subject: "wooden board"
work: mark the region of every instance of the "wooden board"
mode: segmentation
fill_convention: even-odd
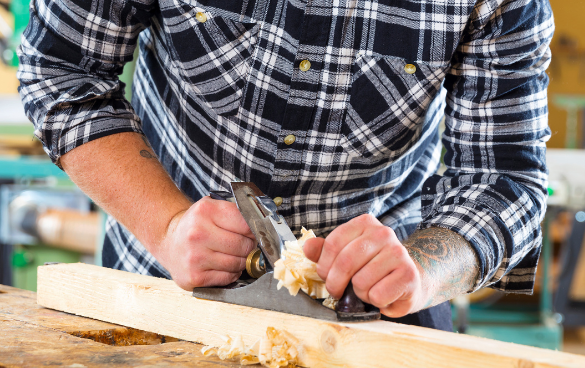
[[[64,367],[128,367],[166,367],[166,366],[215,368],[219,366],[238,367],[235,363],[223,362],[216,358],[203,357],[200,351],[201,345],[170,338],[151,332],[143,331],[43,308],[36,304],[36,293],[0,285],[0,368],[55,366]]]
[[[301,364],[308,367],[379,367],[488,368],[585,367],[585,357],[486,339],[381,321],[347,324],[329,322],[281,313],[193,298],[189,292],[180,289],[172,281],[82,264],[62,264],[38,267],[38,303],[43,306],[195,342],[218,346],[224,342],[220,337],[241,335],[247,345],[264,336],[267,326],[287,330],[302,342]]]

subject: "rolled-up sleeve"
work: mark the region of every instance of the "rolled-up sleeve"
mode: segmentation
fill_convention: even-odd
[[[546,210],[547,172],[545,159],[546,143],[550,136],[548,125],[547,94],[548,77],[545,72],[551,57],[549,45],[554,29],[553,17],[548,0],[485,0],[477,3],[465,33],[455,53],[444,85],[447,90],[446,125],[443,141],[446,152],[444,159],[447,169],[443,176],[434,175],[423,184],[421,229],[436,226],[455,231],[471,243],[480,261],[480,275],[474,289],[487,286],[510,292],[531,293],[542,242],[540,223]]]
[[[32,0],[30,8],[30,22],[23,35],[21,47],[18,52],[20,63],[17,76],[20,82],[19,92],[27,115],[35,127],[35,136],[41,140],[46,152],[57,165],[61,156],[78,146],[106,135],[124,132],[141,132],[140,122],[129,103],[124,97],[124,85],[118,78],[122,71],[124,64],[132,59],[139,32],[149,25],[152,4],[150,0],[138,1],[114,0],[110,1]]]

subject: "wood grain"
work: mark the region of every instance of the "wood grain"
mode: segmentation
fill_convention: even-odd
[[[162,335],[72,315],[37,306],[35,293],[0,285],[0,368],[53,366],[66,367],[135,367],[200,367],[204,368],[231,367],[238,367],[239,364],[221,361],[217,358],[203,357],[200,351],[201,345],[185,341],[168,342],[168,338]]]
[[[195,342],[218,346],[224,343],[220,336],[231,335],[241,335],[245,343],[250,344],[265,334],[266,328],[270,326],[288,331],[302,342],[300,360],[303,365],[309,367],[426,367],[443,368],[504,367],[525,368],[548,367],[585,367],[585,357],[475,337],[380,321],[348,324],[334,323],[304,317],[193,298],[190,293],[178,288],[172,281],[134,274],[82,264],[62,264],[38,267],[38,303],[43,306]]]

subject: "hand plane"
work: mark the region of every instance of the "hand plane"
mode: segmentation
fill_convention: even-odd
[[[314,299],[302,291],[295,296],[290,295],[286,288],[277,289],[278,280],[274,279],[273,274],[274,264],[279,260],[284,249],[284,241],[297,241],[295,237],[285,220],[277,211],[276,206],[271,198],[263,194],[255,184],[248,182],[231,182],[231,193],[226,191],[214,191],[209,194],[214,199],[234,201],[258,241],[258,248],[249,254],[246,264],[246,271],[235,283],[222,287],[210,287],[194,288],[193,296],[197,298],[217,301],[309,317],[327,320],[351,322],[374,320],[381,318],[379,309],[364,303],[356,296],[350,282],[336,310],[331,309],[322,305],[322,300]]]

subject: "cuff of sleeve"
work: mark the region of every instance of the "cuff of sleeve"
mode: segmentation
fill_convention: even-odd
[[[422,195],[423,209],[423,220],[419,225],[419,230],[431,227],[441,227],[455,232],[468,241],[475,252],[479,263],[479,276],[472,291],[487,286],[504,291],[520,293],[532,293],[541,240],[539,226],[533,222],[518,224],[508,215],[515,207],[517,212],[521,212],[515,204],[525,201],[522,195],[514,201],[503,200],[497,193],[494,187],[502,186],[501,178],[493,178],[481,183],[473,178],[467,178],[467,185],[462,186],[456,178],[432,177],[424,186]],[[532,227],[532,236],[521,238],[518,234],[514,234],[514,229],[519,226]],[[525,218],[534,214],[526,213]],[[504,180],[506,185],[510,180]]]
[[[90,103],[64,106],[48,115],[41,133],[35,132],[41,140],[47,153],[53,162],[62,169],[60,161],[62,156],[77,147],[89,142],[109,135],[127,132],[134,132],[143,134],[139,118],[131,110],[113,111],[115,112],[99,110],[95,111],[90,107],[85,105],[93,105]],[[119,103],[127,104],[124,100]]]

